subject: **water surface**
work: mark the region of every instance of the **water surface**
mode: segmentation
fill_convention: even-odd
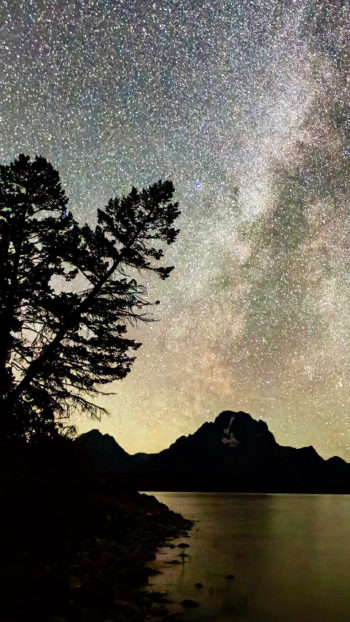
[[[185,551],[189,556],[182,560],[179,548],[172,549],[165,547],[159,550],[155,564],[163,573],[152,578],[152,589],[169,591],[169,597],[177,603],[188,597],[200,602],[200,608],[186,612],[186,618],[194,620],[268,622],[344,622],[350,619],[350,495],[248,494],[222,493],[155,493],[157,499],[185,517],[198,521],[190,533],[190,538],[180,538],[173,543],[185,542],[190,545]],[[193,586],[200,581],[204,587],[200,590]],[[181,564],[170,564],[174,560],[179,560]],[[233,574],[233,580],[226,577]]]

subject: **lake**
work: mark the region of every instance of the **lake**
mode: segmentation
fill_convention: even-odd
[[[226,622],[230,621],[255,622],[343,622],[350,619],[350,495],[252,494],[218,493],[157,493],[151,493],[171,509],[197,522],[190,533],[190,538],[178,538],[173,544],[186,543],[190,547],[184,550],[188,557],[180,558],[181,548],[161,548],[153,565],[163,573],[150,578],[152,591],[168,590],[170,599],[178,603],[185,599],[193,599],[200,603],[200,607],[186,611],[185,618],[189,620]],[[202,589],[194,587],[197,582],[204,584]],[[181,564],[171,564],[176,559]]]

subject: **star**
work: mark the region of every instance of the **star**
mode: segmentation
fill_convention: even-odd
[[[1,16],[0,58],[1,162],[9,163],[18,153],[42,154],[58,169],[69,199],[69,210],[79,222],[96,223],[96,211],[113,196],[128,193],[132,185],[142,188],[159,179],[172,178],[182,212],[179,238],[166,257],[176,268],[168,282],[144,281],[152,299],[162,301],[155,309],[156,322],[130,329],[143,344],[129,377],[110,388],[117,393],[102,400],[112,415],[99,423],[101,431],[113,434],[127,451],[158,451],[226,409],[242,410],[265,419],[281,444],[314,445],[325,458],[336,453],[350,460],[350,386],[350,373],[349,171],[349,54],[347,44],[347,1],[313,0],[240,0],[233,2],[174,0],[145,3],[134,0],[34,0],[9,3],[0,0]],[[74,420],[81,432],[97,426],[82,414]]]

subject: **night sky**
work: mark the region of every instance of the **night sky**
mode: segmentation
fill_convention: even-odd
[[[110,197],[128,192],[132,185],[141,188],[161,178],[173,180],[182,212],[179,238],[167,253],[168,262],[177,267],[167,282],[149,281],[149,296],[162,302],[155,310],[157,322],[140,326],[136,335],[143,344],[130,376],[110,387],[118,394],[101,402],[111,411],[98,425],[82,415],[75,419],[81,432],[96,427],[113,435],[128,452],[157,451],[166,447],[180,435],[192,433],[205,421],[213,420],[222,409],[244,410],[266,421],[279,443],[297,446],[313,444],[323,457],[338,454],[350,461],[350,223],[349,2],[313,0],[181,0],[149,2],[145,0],[1,0],[0,79],[1,163],[7,163],[19,153],[44,155],[59,170],[75,219],[93,224],[97,208],[104,206]]]

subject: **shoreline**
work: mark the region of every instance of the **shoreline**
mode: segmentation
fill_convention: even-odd
[[[194,523],[170,510],[151,495],[130,490],[121,479],[110,474],[100,476],[73,454],[68,456],[25,451],[22,455],[0,455],[0,483],[5,511],[0,515],[0,619],[5,622],[122,622],[174,619],[166,609],[164,594],[153,593],[147,588],[148,578],[156,572],[145,565],[155,559],[157,549],[177,537],[185,536]]]

